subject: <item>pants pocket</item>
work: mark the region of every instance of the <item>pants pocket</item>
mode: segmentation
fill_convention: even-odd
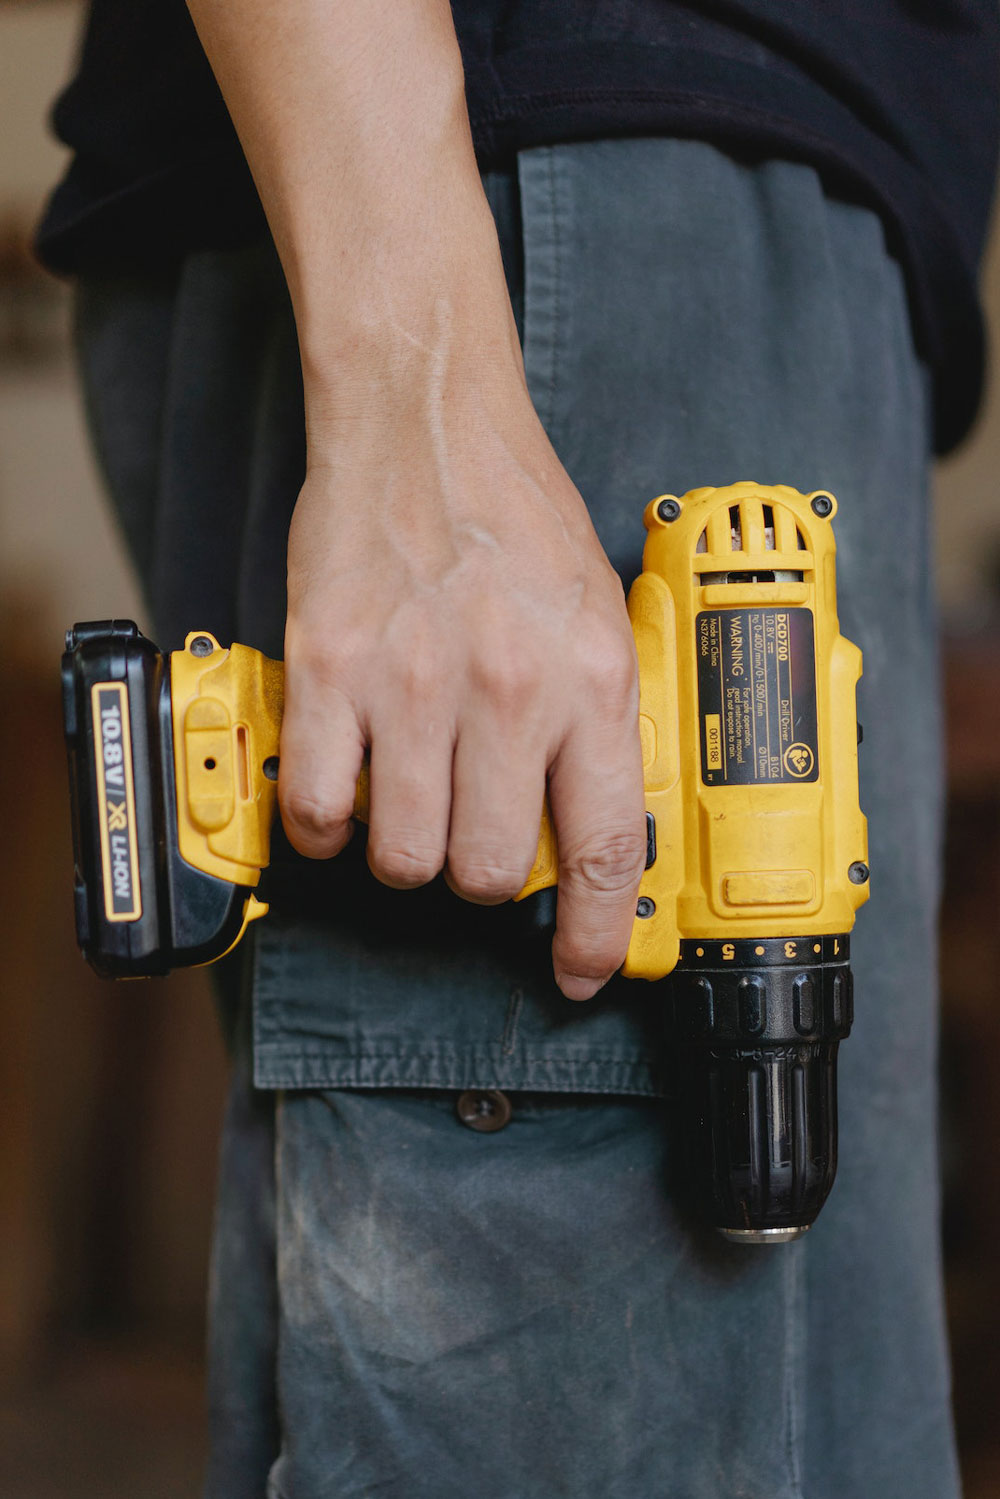
[[[789,1468],[791,1395],[796,1386],[798,1247],[750,1253],[680,1229],[662,1185],[665,1166],[663,1105],[648,1100],[512,1097],[512,1121],[497,1133],[478,1133],[459,1122],[452,1093],[338,1092],[282,1096],[278,1118],[279,1381],[285,1445],[275,1475],[290,1496],[332,1491],[343,1499],[375,1492],[404,1499],[460,1499],[472,1489],[489,1499],[628,1499],[660,1493],[691,1499],[782,1498],[797,1493]]]

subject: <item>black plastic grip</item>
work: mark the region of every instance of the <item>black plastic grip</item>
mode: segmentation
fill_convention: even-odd
[[[837,1053],[840,1040],[848,1035],[853,1017],[853,988],[847,935],[682,944],[680,964],[667,982],[666,1033],[676,1067],[677,1092],[685,1136],[689,1187],[701,1214],[726,1234],[762,1238],[807,1228],[816,1218],[832,1186],[837,1166]]]

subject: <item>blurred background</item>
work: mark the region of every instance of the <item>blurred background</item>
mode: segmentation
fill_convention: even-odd
[[[89,973],[74,948],[70,896],[70,844],[56,663],[67,623],[111,614],[144,620],[144,610],[105,508],[84,433],[68,344],[68,291],[33,264],[28,241],[42,198],[60,171],[61,151],[45,132],[45,109],[70,70],[83,7],[77,0],[0,0],[0,723],[0,784],[7,786],[5,857],[0,863],[0,1090],[4,1121],[0,1168],[0,1491],[6,1499],[140,1499],[197,1494],[204,1443],[202,1346],[206,1263],[225,1064],[205,980],[199,973],[128,987],[104,984]],[[949,716],[949,804],[946,895],[942,931],[945,1244],[956,1410],[968,1499],[1000,1499],[1000,1276],[995,1268],[1000,1231],[1000,498],[1000,388],[993,388],[973,439],[937,473],[940,593],[946,632],[945,666]],[[987,297],[1000,350],[1000,245],[995,245],[986,270]]]

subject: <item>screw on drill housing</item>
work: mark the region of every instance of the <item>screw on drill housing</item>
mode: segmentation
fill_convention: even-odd
[[[651,899],[647,897],[642,897],[637,901],[636,914],[639,919],[649,919],[655,912],[655,902]]]
[[[811,508],[816,515],[821,518],[825,518],[829,517],[833,509],[833,501],[829,495],[822,494],[818,494],[811,500]]]
[[[199,657],[206,657],[212,654],[214,649],[214,643],[208,636],[197,636],[191,642],[189,647],[192,655]]]
[[[265,759],[262,768],[265,778],[271,781],[277,781],[279,772],[279,756],[270,756]]]
[[[859,884],[864,884],[870,879],[870,871],[868,865],[861,861],[856,861],[849,866],[848,875],[852,883]]]
[[[675,497],[666,497],[658,504],[656,512],[658,518],[665,522],[671,522],[677,519],[681,512],[681,504]]]

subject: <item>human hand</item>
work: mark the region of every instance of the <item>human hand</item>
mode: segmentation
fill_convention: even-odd
[[[557,981],[568,998],[588,999],[622,963],[631,933],[645,844],[636,660],[621,586],[598,541],[583,501],[551,448],[526,392],[512,325],[492,343],[465,339],[447,319],[438,334],[416,346],[402,335],[371,357],[366,377],[333,402],[310,402],[309,471],[292,522],[279,794],[285,831],[298,851],[318,859],[336,854],[350,836],[355,785],[366,747],[370,747],[369,864],[380,881],[400,889],[424,884],[443,869],[448,882],[464,899],[487,904],[507,900],[522,888],[535,857],[546,779],[561,861],[553,963]]]
[[[313,0],[188,0],[254,175],[293,299],[304,376],[308,463],[290,534],[285,709],[278,791],[291,843],[314,858],[332,856],[346,841],[363,752],[371,746],[369,862],[379,879],[396,886],[420,885],[443,868],[453,888],[470,901],[499,902],[520,890],[533,863],[546,780],[561,859],[554,969],[567,996],[588,998],[621,963],[628,945],[645,845],[635,652],[621,588],[597,540],[582,500],[551,449],[527,394],[494,225],[479,176],[465,101],[462,65],[449,0],[398,0],[375,16],[364,0],[325,5]]]

